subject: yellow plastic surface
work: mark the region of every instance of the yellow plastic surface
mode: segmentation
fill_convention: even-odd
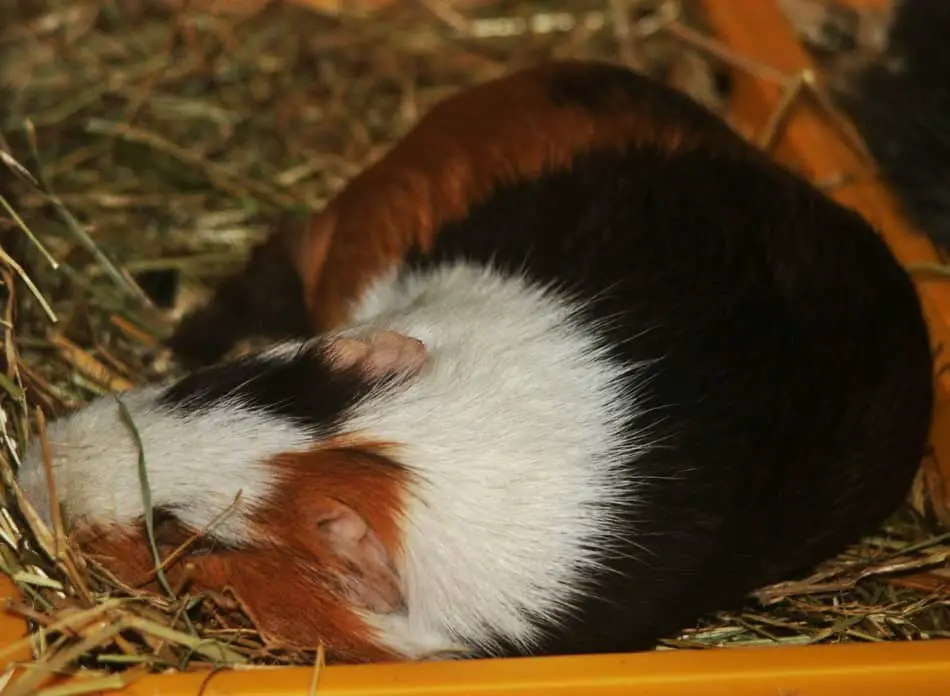
[[[316,693],[325,696],[429,696],[502,695],[533,696],[634,694],[638,696],[885,696],[950,696],[950,639],[920,642],[674,651],[636,654],[409,664],[326,667],[320,670]],[[795,43],[773,0],[705,0],[714,30],[737,51],[793,73],[807,66],[807,59]],[[284,696],[309,694],[315,674],[311,668],[271,668],[245,671],[148,676],[130,685],[122,693],[131,696]],[[803,165],[817,176],[832,174],[853,159],[811,109],[792,118],[778,153],[779,158]],[[876,183],[863,183],[841,188],[834,195],[844,203],[855,206],[880,226],[903,263],[935,259],[934,251],[926,241],[909,234],[885,191]],[[778,87],[745,77],[738,82],[737,115],[761,127],[781,97]],[[936,342],[950,336],[950,284],[921,283],[920,288]],[[941,384],[933,444],[950,453],[950,377]],[[20,620],[0,612],[0,648],[26,636],[26,625]],[[0,596],[16,598],[16,591],[5,576],[0,576]],[[13,656],[16,660],[30,659],[28,651]]]
[[[680,696],[691,694],[715,696],[950,696],[950,640],[913,643],[840,645],[800,647],[739,648],[614,655],[327,667],[320,670],[316,693],[321,696],[463,696],[515,694],[519,696],[567,695],[592,696],[631,694],[638,696]],[[312,668],[264,668],[247,671],[158,675],[141,678],[121,692],[100,692],[108,695],[145,696],[302,696],[309,693],[315,675]],[[27,634],[24,622],[0,613],[0,645],[7,645]],[[15,597],[13,586],[5,576],[0,576],[0,595]],[[15,656],[18,660],[30,659],[27,653]],[[2,672],[9,662],[0,664]]]
[[[946,696],[950,691],[950,641],[895,645],[882,644],[676,652],[617,656],[594,656],[394,665],[345,666],[325,668],[320,675],[316,694],[332,696],[388,696],[392,695],[463,696],[514,694],[521,696],[561,695],[604,696],[611,694],[635,694],[639,696],[682,696],[689,693],[707,696]],[[241,673],[219,673],[206,683],[204,674],[146,678],[130,686],[124,693],[137,696],[161,694],[194,696],[205,682],[204,696],[307,694],[313,677],[312,670],[297,668]]]

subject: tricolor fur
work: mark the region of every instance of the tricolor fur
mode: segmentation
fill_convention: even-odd
[[[665,138],[575,156],[569,166],[501,186],[410,254],[399,269],[380,273],[349,303],[347,322],[320,337],[200,370],[157,393],[127,397],[142,433],[162,432],[167,418],[177,422],[174,439],[146,436],[146,455],[165,551],[217,517],[237,486],[243,486],[240,512],[225,535],[214,532],[187,561],[196,588],[233,588],[266,632],[308,647],[321,640],[338,660],[373,660],[443,656],[625,651],[645,648],[707,613],[740,602],[751,590],[809,568],[875,528],[903,499],[922,456],[931,412],[931,366],[927,333],[913,287],[882,241],[864,221],[745,145],[699,107],[631,73],[619,72],[602,95],[628,87],[678,115]],[[134,450],[107,399],[50,430],[57,471],[71,481],[113,480],[127,502],[138,491]],[[70,492],[65,499],[68,518],[91,551],[123,579],[144,578],[152,566],[141,532],[141,510]],[[20,476],[33,500],[43,501],[42,460],[35,445]],[[72,456],[105,440],[112,445],[108,457]],[[695,135],[720,129],[721,146]],[[245,429],[220,426],[222,409]],[[181,474],[198,471],[190,487]]]
[[[410,248],[430,249],[445,224],[462,220],[501,187],[552,173],[570,171],[576,157],[640,146],[664,150],[711,146],[726,150],[742,147],[725,123],[702,112],[686,96],[645,79],[630,79],[628,70],[603,62],[559,61],[520,70],[464,90],[438,103],[381,159],[354,178],[324,209],[309,217],[287,216],[279,221],[269,239],[253,250],[246,268],[221,284],[208,304],[185,317],[168,343],[179,359],[191,366],[209,364],[247,339],[262,336],[272,339],[299,338],[333,329],[349,321],[354,300],[383,274],[397,268]]]

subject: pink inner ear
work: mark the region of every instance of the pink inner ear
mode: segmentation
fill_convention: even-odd
[[[356,367],[371,377],[377,378],[398,374],[413,375],[418,373],[424,365],[428,355],[425,345],[417,339],[387,330],[375,330],[363,336],[355,337],[337,337],[331,341],[329,353],[334,366],[343,369]]]
[[[331,542],[334,547],[341,545],[357,543],[366,535],[369,529],[364,519],[350,507],[338,501],[332,500],[327,503],[325,510],[321,511],[318,521],[319,529],[324,538]]]
[[[331,550],[347,563],[341,582],[346,598],[356,606],[377,613],[391,613],[402,610],[404,601],[398,576],[392,565],[389,555],[378,536],[355,510],[337,500],[330,500],[317,521],[319,533]]]

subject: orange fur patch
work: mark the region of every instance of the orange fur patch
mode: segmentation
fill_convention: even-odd
[[[281,480],[272,499],[252,514],[253,548],[215,551],[207,555],[184,555],[164,570],[173,589],[186,583],[189,592],[208,591],[224,594],[231,590],[263,633],[278,642],[305,649],[323,644],[330,659],[343,662],[374,662],[398,659],[376,643],[373,631],[341,597],[341,584],[354,569],[326,547],[311,519],[316,519],[328,499],[339,500],[357,512],[376,533],[394,565],[398,567],[402,552],[400,526],[408,473],[385,455],[391,448],[378,443],[364,443],[350,437],[334,439],[309,452],[284,454],[270,463],[279,470]],[[113,527],[82,526],[73,533],[82,550],[124,584],[161,592],[154,576],[154,564],[144,530]],[[197,532],[173,520],[158,520],[154,529],[163,560]]]
[[[400,525],[409,473],[388,456],[393,446],[357,441],[351,436],[339,436],[306,453],[293,453],[275,459],[273,463],[279,468],[284,482],[268,506],[257,515],[258,524],[269,533],[276,532],[284,540],[308,531],[299,531],[306,511],[318,509],[321,499],[330,498],[341,501],[355,510],[377,534],[391,559],[398,562],[402,554]]]

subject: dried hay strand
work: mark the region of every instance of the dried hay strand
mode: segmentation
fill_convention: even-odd
[[[175,321],[223,276],[241,264],[250,245],[263,238],[273,217],[282,211],[317,210],[353,176],[399,138],[432,103],[458,89],[546,57],[607,58],[658,75],[716,109],[721,107],[716,60],[735,58],[707,39],[700,15],[669,13],[674,3],[573,0],[557,3],[426,0],[384,3],[360,13],[313,1],[313,6],[251,1],[225,11],[209,0],[116,0],[112,2],[32,0],[0,12],[0,271],[4,368],[0,375],[0,568],[22,595],[4,602],[4,612],[27,619],[32,631],[23,641],[0,648],[2,662],[27,649],[26,674],[4,692],[12,695],[33,693],[52,675],[80,675],[80,682],[41,693],[79,693],[118,687],[148,672],[322,664],[323,650],[293,651],[259,632],[233,596],[194,595],[164,582],[161,595],[122,585],[73,546],[57,516],[48,529],[23,498],[14,481],[19,454],[30,437],[43,438],[46,420],[99,396],[177,372],[159,347]],[[875,535],[807,578],[762,590],[743,611],[714,616],[659,649],[764,644],[899,640],[950,637],[950,536],[938,534],[909,507]],[[147,468],[140,460],[144,497],[148,499]],[[157,560],[156,575],[174,561],[175,557]]]

